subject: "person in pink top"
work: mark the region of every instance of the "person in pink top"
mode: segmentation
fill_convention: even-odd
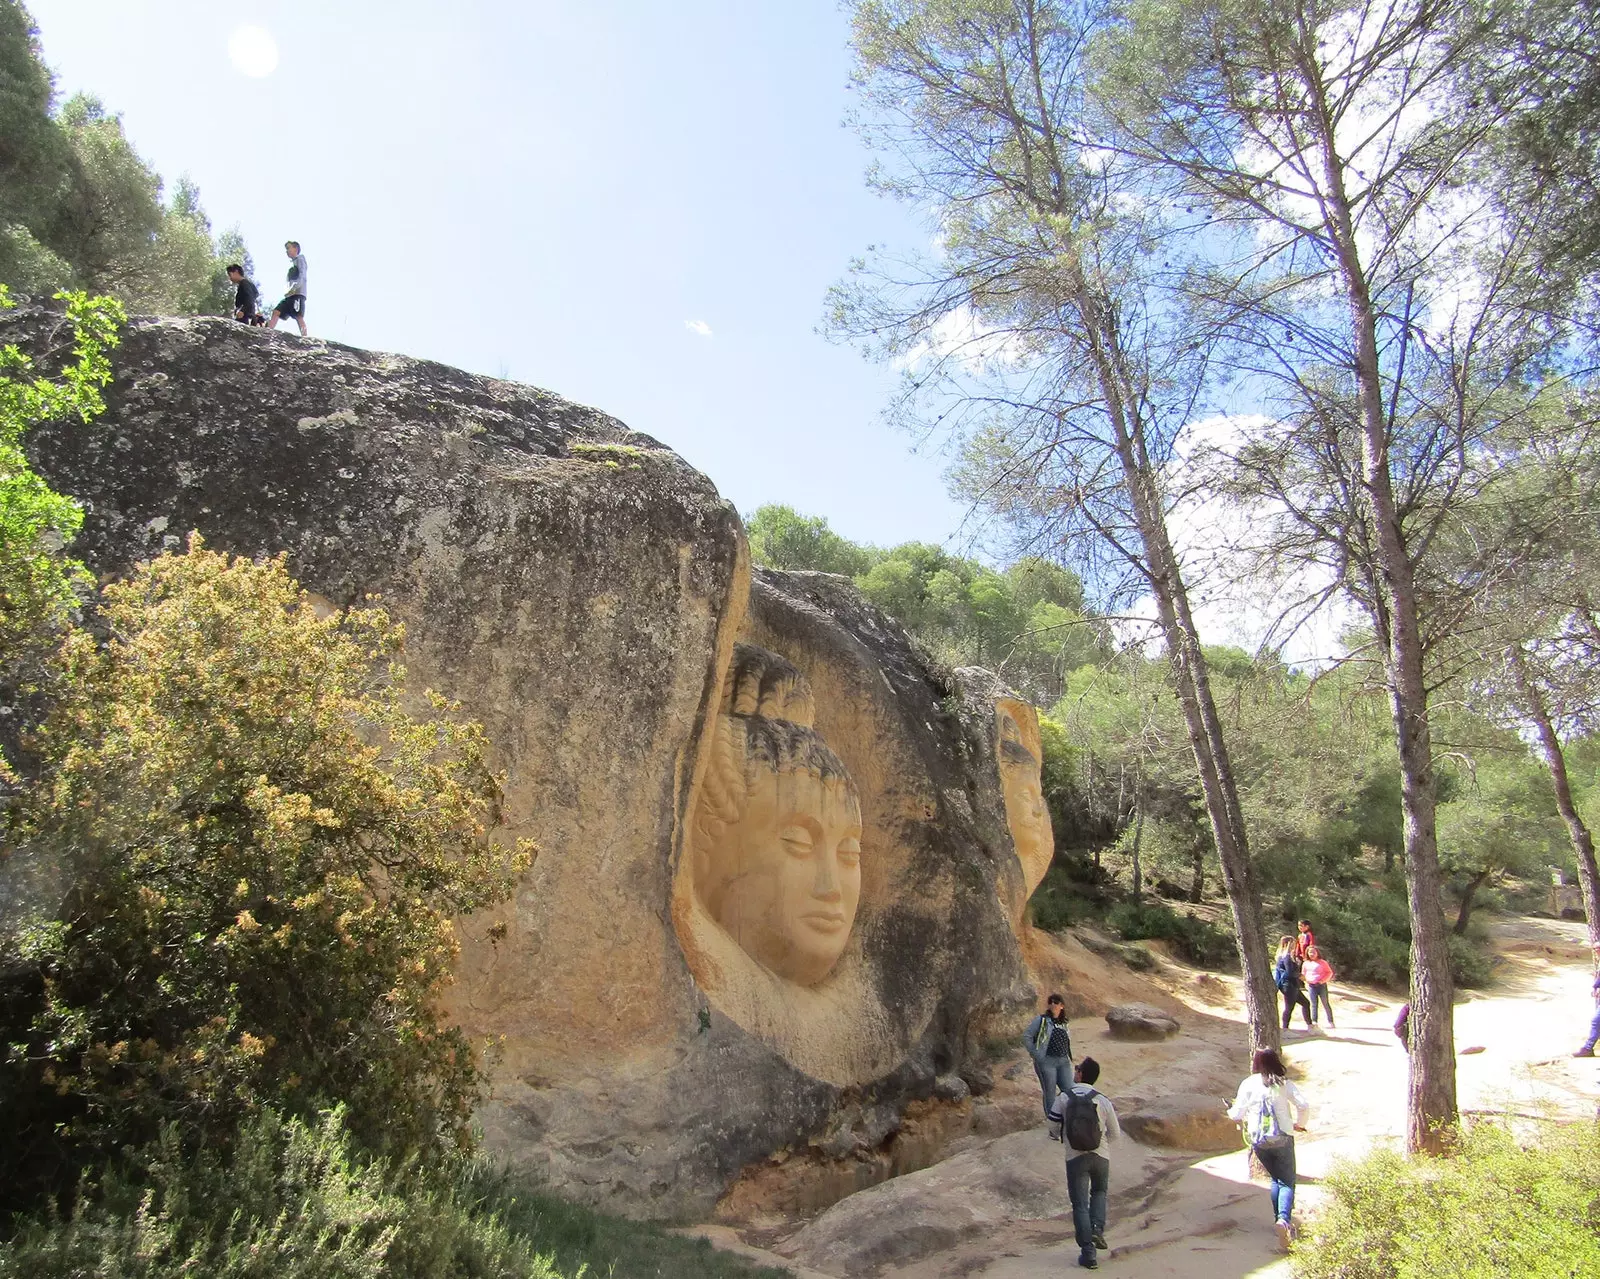
[[[1328,991],[1328,986],[1334,975],[1331,965],[1322,958],[1318,947],[1312,943],[1306,949],[1302,975],[1306,983],[1310,999],[1313,1020],[1317,1020],[1319,999],[1327,1015],[1327,1024],[1330,1029],[1335,1027]]]

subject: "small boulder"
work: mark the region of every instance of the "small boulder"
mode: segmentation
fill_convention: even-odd
[[[1180,1023],[1174,1016],[1150,1005],[1140,1004],[1129,1004],[1112,1007],[1106,1014],[1110,1034],[1115,1038],[1135,1040],[1163,1040],[1176,1034],[1180,1028]]]
[[[1226,1117],[1224,1102],[1215,1097],[1198,1094],[1173,1094],[1145,1102],[1136,1110],[1121,1118],[1121,1125],[1128,1135],[1142,1144],[1194,1151],[1217,1152],[1239,1149],[1243,1145],[1237,1125]]]
[[[959,1074],[945,1074],[935,1077],[933,1092],[935,1097],[945,1101],[958,1102],[968,1097],[971,1091],[968,1084]]]

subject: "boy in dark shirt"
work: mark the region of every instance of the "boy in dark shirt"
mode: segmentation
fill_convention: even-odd
[[[245,277],[242,267],[238,264],[231,264],[226,267],[227,276],[236,286],[234,318],[239,322],[254,325],[265,323],[259,312],[259,292],[257,286]]]

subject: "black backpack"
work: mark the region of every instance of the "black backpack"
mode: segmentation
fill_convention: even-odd
[[[1063,1135],[1067,1144],[1073,1149],[1080,1152],[1090,1152],[1099,1149],[1103,1139],[1101,1120],[1096,1099],[1098,1095],[1092,1088],[1081,1094],[1075,1088],[1067,1090],[1067,1101],[1063,1116]]]

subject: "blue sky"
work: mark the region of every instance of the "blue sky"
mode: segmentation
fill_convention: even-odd
[[[909,439],[880,421],[894,375],[816,334],[826,289],[869,244],[924,245],[929,229],[914,213],[872,195],[862,181],[869,156],[842,120],[850,102],[847,20],[830,0],[282,0],[27,0],[62,95],[88,89],[121,114],[133,144],[169,181],[187,172],[217,227],[240,225],[267,295],[283,281],[282,240],[299,238],[309,261],[308,321],[313,335],[517,378],[605,410],[676,448],[746,513],[764,502],[786,502],[861,542],[943,541],[960,551],[962,509],[945,495],[939,458],[912,453]],[[247,24],[269,30],[280,52],[273,74],[250,79],[229,61],[229,36]]]

